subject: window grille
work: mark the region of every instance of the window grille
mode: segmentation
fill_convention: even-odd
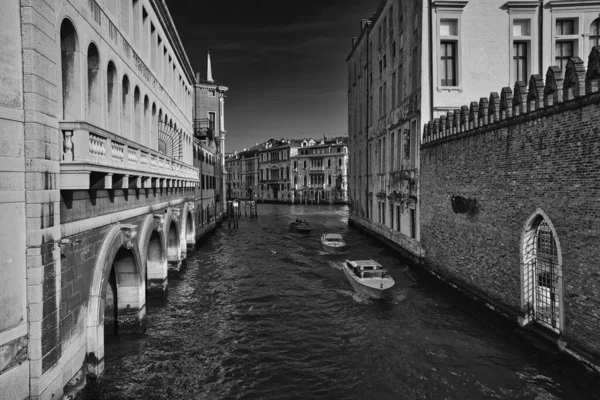
[[[525,323],[535,320],[547,326],[556,331],[560,331],[560,301],[559,284],[560,276],[558,262],[558,253],[554,236],[552,231],[546,220],[542,219],[538,226],[525,235],[524,252],[524,262],[523,287],[525,311]]]

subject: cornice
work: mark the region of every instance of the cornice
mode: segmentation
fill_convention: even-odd
[[[580,0],[581,1],[557,0],[552,0],[547,3],[547,8],[575,8],[579,10],[583,8],[583,9],[591,7],[596,7],[600,6],[600,1]]]
[[[468,1],[469,0],[433,0],[432,2],[432,6],[433,8],[444,9],[462,9],[467,5]]]
[[[538,1],[531,0],[527,1],[523,1],[513,0],[514,1],[509,1],[505,3],[502,7],[504,9],[534,9],[538,7],[542,3],[538,0]]]

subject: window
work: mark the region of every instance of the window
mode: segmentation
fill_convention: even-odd
[[[556,19],[556,29],[555,34],[557,38],[555,44],[555,63],[564,71],[569,58],[576,56],[577,40],[577,35],[578,31],[576,21],[575,19]]]
[[[379,108],[379,117],[382,117],[383,113],[383,106],[382,108],[383,102],[383,88],[381,85],[379,88]]]
[[[392,77],[391,92],[392,90],[391,97],[391,106],[393,110],[396,106],[396,72],[394,72],[392,73]]]
[[[439,67],[440,81],[441,86],[459,86],[458,75],[458,42],[459,36],[457,19],[441,19],[439,28],[440,32],[440,63]]]
[[[416,238],[416,210],[413,208],[411,208],[410,211],[410,237],[412,238]]]
[[[441,53],[440,57],[441,67],[441,86],[457,86],[456,69],[456,42],[452,41],[441,41]]]
[[[513,44],[513,65],[515,76],[515,81],[528,82],[528,57],[527,42],[515,41]]]
[[[388,83],[384,82],[383,87],[383,113],[386,114],[387,112],[387,84]]]
[[[590,32],[589,36],[590,44],[591,47],[600,45],[600,18],[593,21],[590,28]]]

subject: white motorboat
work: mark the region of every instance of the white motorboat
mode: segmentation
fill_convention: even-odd
[[[346,277],[354,289],[358,292],[366,294],[374,298],[379,299],[388,296],[395,283],[394,279],[390,276],[387,270],[382,267],[382,265],[373,260],[356,260],[354,261],[346,260],[343,270]]]
[[[321,242],[323,251],[330,253],[338,253],[342,252],[345,248],[346,244],[341,234],[333,233],[326,233],[321,236]]]

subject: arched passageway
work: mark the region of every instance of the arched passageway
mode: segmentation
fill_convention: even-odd
[[[104,366],[104,349],[105,335],[145,332],[146,326],[145,293],[138,247],[134,239],[136,234],[136,225],[118,224],[112,227],[106,235],[96,259],[89,295],[86,330],[86,360],[88,373],[96,376],[102,373]]]
[[[551,221],[543,211],[538,209],[529,219],[526,223],[523,231],[521,244],[522,248],[522,306],[525,313],[523,324],[534,321],[558,333],[562,331],[564,324],[562,280],[562,257],[560,245],[556,231]]]
[[[167,252],[168,274],[169,276],[180,277],[181,261],[181,254],[180,241],[177,224],[172,220],[168,227],[167,240]]]
[[[168,280],[167,282],[167,260],[160,235],[157,231],[153,231],[148,242],[147,255],[147,297],[149,298],[166,297]]]

